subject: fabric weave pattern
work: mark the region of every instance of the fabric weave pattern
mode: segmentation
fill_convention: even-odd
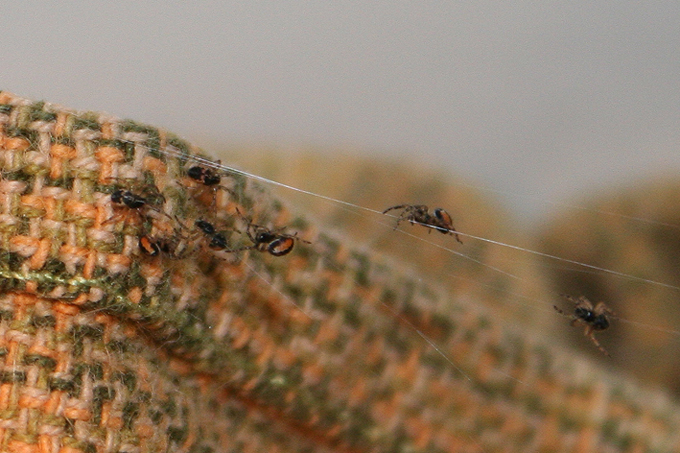
[[[651,392],[554,347],[527,331],[517,332],[480,307],[447,294],[395,263],[352,245],[293,214],[261,186],[240,174],[224,174],[219,190],[208,190],[186,175],[194,156],[204,156],[200,150],[162,130],[98,113],[82,113],[0,92],[0,287],[0,451],[29,453],[158,452],[454,452],[477,451],[603,452],[680,451],[680,410],[665,394]],[[278,257],[252,248],[236,253],[211,250],[195,222],[203,218],[216,226],[234,249],[249,247],[248,220],[274,231],[284,227],[312,244],[296,243],[293,253]],[[136,209],[111,201],[116,190],[140,194],[148,203]],[[144,237],[166,245],[158,256],[148,256],[139,246]]]

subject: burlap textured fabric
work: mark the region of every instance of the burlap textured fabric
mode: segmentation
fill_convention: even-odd
[[[457,299],[392,263],[360,249],[289,212],[261,186],[241,174],[224,174],[220,189],[207,188],[186,175],[199,150],[171,135],[155,128],[94,113],[82,113],[0,92],[0,285],[0,450],[19,453],[172,452],[679,452],[680,408],[662,393],[646,391],[622,377],[606,373],[592,363],[554,348],[548,340],[514,330],[472,302]],[[297,242],[292,253],[281,257],[251,247],[255,234],[247,235],[250,221],[274,231],[281,227],[312,244]],[[217,226],[235,252],[214,251],[195,220],[205,220]],[[121,191],[142,196],[147,203],[137,209],[111,200]]]

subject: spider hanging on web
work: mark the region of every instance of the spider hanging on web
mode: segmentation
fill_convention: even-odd
[[[396,205],[383,210],[382,215],[392,210],[402,210],[401,214],[398,216],[395,228],[396,229],[401,221],[409,221],[412,225],[417,223],[432,227],[443,234],[450,234],[454,236],[457,242],[462,243],[460,238],[453,226],[451,217],[443,208],[434,208],[432,215],[429,211],[429,208],[425,205]]]
[[[606,330],[610,324],[608,316],[613,316],[614,312],[606,306],[604,302],[599,302],[595,305],[584,296],[577,298],[567,295],[561,295],[565,298],[575,304],[574,313],[570,315],[554,305],[555,310],[562,315],[572,319],[571,325],[573,326],[580,323],[585,325],[584,335],[588,337],[595,345],[602,352],[607,356],[611,355],[603,348],[593,334],[598,331]]]

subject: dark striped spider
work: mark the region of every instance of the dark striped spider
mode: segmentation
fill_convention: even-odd
[[[226,236],[222,233],[217,231],[215,227],[210,223],[206,221],[201,219],[196,221],[195,225],[209,240],[208,247],[214,250],[221,251],[219,250],[228,251],[232,251],[228,249],[228,245]]]
[[[386,209],[381,213],[384,214],[392,210],[403,210],[396,221],[395,230],[401,221],[409,221],[412,225],[417,223],[432,227],[443,234],[450,234],[454,236],[458,243],[463,243],[453,226],[451,217],[443,208],[435,208],[430,215],[429,208],[425,205],[396,205]]]
[[[584,335],[588,337],[595,345],[602,352],[607,356],[611,356],[600,344],[593,334],[597,331],[606,330],[610,324],[608,316],[613,316],[614,312],[606,306],[604,302],[599,302],[594,306],[586,297],[581,296],[577,299],[567,295],[562,295],[568,300],[575,304],[574,311],[571,315],[567,314],[556,306],[553,306],[555,310],[562,315],[572,319],[571,326],[581,323],[585,325]]]
[[[131,223],[142,224],[149,219],[149,215],[153,212],[163,215],[171,219],[169,215],[161,210],[162,205],[165,203],[165,199],[155,186],[144,185],[138,190],[134,188],[130,189],[117,187],[111,192],[110,197],[115,208],[121,208],[114,215],[105,222],[107,224],[119,221],[125,226]]]
[[[211,187],[219,185],[221,181],[221,176],[211,168],[206,168],[198,165],[191,167],[187,170],[187,176],[206,187]]]

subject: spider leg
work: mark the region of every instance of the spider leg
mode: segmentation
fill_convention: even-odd
[[[111,217],[104,221],[102,225],[108,225],[117,222],[122,222],[125,228],[128,225],[136,223],[139,224],[144,224],[143,215],[140,211],[136,209],[132,209],[123,207],[124,211],[122,212],[115,212]]]
[[[557,312],[563,316],[567,317],[571,317],[572,316],[568,315],[562,310],[555,305],[553,305],[553,307]]]
[[[282,237],[287,237],[298,241],[307,244],[311,244],[311,242],[298,237],[298,233],[297,231],[293,234],[283,234],[279,236]]]
[[[386,214],[388,212],[392,210],[401,209],[407,208],[409,205],[398,205],[387,208],[383,212],[382,210],[382,214]]]
[[[447,233],[450,234],[454,236],[457,242],[459,242],[460,244],[464,244],[463,243],[455,229],[452,226]]]
[[[615,316],[615,312],[608,307],[606,306],[604,302],[598,302],[595,306],[593,310],[595,313],[599,313],[607,315]]]
[[[604,348],[595,337],[594,332],[590,327],[589,325],[585,332],[588,332],[586,336],[588,336],[596,347],[603,353],[608,357],[612,357],[611,356]]]
[[[431,233],[433,228],[436,228],[437,219],[433,218],[428,212],[417,212],[419,213],[414,213],[412,217],[416,223],[423,226],[427,228],[429,234]]]
[[[413,221],[410,218],[410,214],[407,214],[407,211],[403,211],[398,217],[394,227],[393,230],[396,230],[401,222],[406,220],[410,221],[411,225],[413,225]]]
[[[566,313],[555,305],[553,305],[553,308],[562,316],[570,319],[571,321],[570,325],[573,327],[575,324],[579,322],[579,318],[576,317],[572,314]]]
[[[577,305],[578,304],[582,307],[593,310],[594,312],[594,308],[592,302],[584,296],[579,296]]]
[[[209,208],[211,212],[214,211],[217,204],[216,199],[216,193],[213,187],[206,186],[202,185],[198,185],[195,187],[190,188],[192,192],[191,197],[197,200],[201,200],[206,193],[210,192],[211,198],[211,203]]]
[[[226,192],[233,200],[238,200],[238,196],[236,192],[228,188],[221,185],[214,186],[205,186],[201,188],[212,192],[210,209],[213,210],[217,209],[217,195],[218,191]]]
[[[249,218],[243,214],[241,212],[238,207],[236,207],[236,211],[237,213],[247,224],[246,228],[245,233],[249,239],[253,242],[257,242],[256,241],[253,234],[251,230],[255,229],[256,230],[258,226],[252,223],[252,219]],[[243,232],[237,229],[235,231],[239,233],[239,234],[243,234]]]
[[[577,304],[580,302],[575,299],[575,298],[570,295],[564,294],[560,294],[560,296],[566,299],[575,304]]]
[[[256,245],[252,245],[250,246],[246,246],[234,249],[224,249],[220,251],[231,253],[234,253],[248,250],[252,250],[254,249],[259,250]]]

